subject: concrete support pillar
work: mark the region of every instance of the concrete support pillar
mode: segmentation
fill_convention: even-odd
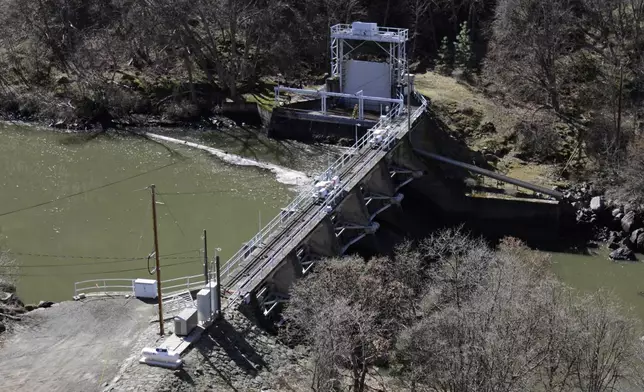
[[[392,151],[388,157],[390,163],[396,166],[412,170],[422,171],[424,172],[428,170],[428,166],[413,150],[412,144],[408,138],[405,138],[400,141],[397,147]]]
[[[388,196],[394,196],[395,192],[395,186],[392,181],[387,163],[382,159],[376,166],[365,178],[363,183],[365,188],[366,194],[376,194]]]
[[[312,232],[304,241],[312,252],[318,255],[329,257],[334,257],[340,255],[340,246],[335,235],[334,226],[329,217],[326,217]]]
[[[302,276],[302,266],[293,253],[290,253],[280,265],[275,269],[273,275],[267,280],[272,283],[275,291],[282,293],[288,293],[293,283]]]
[[[336,210],[338,215],[339,221],[345,223],[350,223],[367,226],[370,222],[369,217],[369,212],[365,204],[364,198],[358,189],[353,189],[338,206]]]

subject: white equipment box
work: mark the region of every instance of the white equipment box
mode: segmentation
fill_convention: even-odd
[[[179,315],[174,317],[174,333],[178,336],[185,336],[189,335],[192,330],[197,327],[198,321],[198,313],[197,309],[193,308],[185,308]]]
[[[372,36],[378,33],[378,27],[377,23],[354,22],[352,24],[352,33],[357,35]]]
[[[135,297],[140,298],[150,298],[152,299],[157,298],[157,284],[156,280],[146,279],[136,279],[134,282],[134,291]]]
[[[212,312],[214,314],[214,309],[211,298],[211,290],[208,288],[204,288],[197,293],[197,301],[198,319],[199,323],[204,323],[210,320]],[[214,290],[212,294],[214,295]]]

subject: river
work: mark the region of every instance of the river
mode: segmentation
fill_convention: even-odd
[[[620,299],[624,307],[641,320],[644,321],[644,261],[644,255],[637,255],[640,262],[614,262],[608,259],[609,249],[602,248],[598,249],[589,249],[586,254],[564,253],[552,253],[552,268],[555,274],[563,281],[582,292],[590,293],[600,289],[609,290],[616,298]]]
[[[153,249],[150,184],[155,184],[158,193],[159,241],[163,279],[199,273],[202,269],[202,230],[207,229],[210,252],[220,246],[222,261],[234,254],[244,242],[254,235],[261,221],[267,223],[293,196],[293,187],[276,181],[275,173],[261,168],[228,164],[206,152],[170,143],[163,144],[136,137],[102,136],[88,141],[76,136],[28,127],[1,125],[0,130],[0,187],[0,248],[11,252],[20,268],[3,270],[15,277],[20,296],[28,303],[44,300],[58,301],[72,299],[74,282],[97,278],[131,278],[148,276],[146,257]]]

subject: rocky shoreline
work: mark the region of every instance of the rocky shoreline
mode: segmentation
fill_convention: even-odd
[[[0,287],[0,337],[13,323],[21,321],[21,316],[26,313],[41,308],[49,308],[56,303],[49,301],[40,301],[38,305],[30,304],[25,305],[17,295],[14,286],[9,284],[2,284]]]
[[[607,197],[605,192],[588,183],[583,183],[563,190],[565,199],[576,211],[576,222],[583,229],[589,230],[594,240],[605,243],[611,252],[609,257],[614,261],[638,261],[636,253],[644,253],[644,206],[631,202],[623,202]]]

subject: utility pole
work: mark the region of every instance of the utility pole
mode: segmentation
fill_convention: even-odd
[[[156,267],[157,289],[158,293],[159,327],[160,331],[160,335],[164,336],[164,325],[163,312],[162,299],[161,282],[159,254],[158,243],[157,220],[156,207],[156,199],[155,186],[153,183],[150,187],[151,191],[152,201],[153,226],[154,240],[154,248]]]
[[[204,266],[205,284],[208,285],[210,284],[210,280],[208,268],[207,244],[207,232],[204,228],[203,232],[204,248]],[[212,301],[210,301],[209,306],[209,317],[211,317],[213,312],[212,311]]]
[[[216,299],[216,306],[218,310],[217,318],[218,317],[220,317],[222,313],[221,306],[221,301],[222,287],[220,277],[220,260],[218,252],[221,249],[217,248],[216,251],[215,261],[216,265],[216,277],[217,281],[216,282],[217,286]]]
[[[411,76],[409,70],[409,63],[407,58],[407,100],[408,122],[408,132],[412,131],[411,130]]]

